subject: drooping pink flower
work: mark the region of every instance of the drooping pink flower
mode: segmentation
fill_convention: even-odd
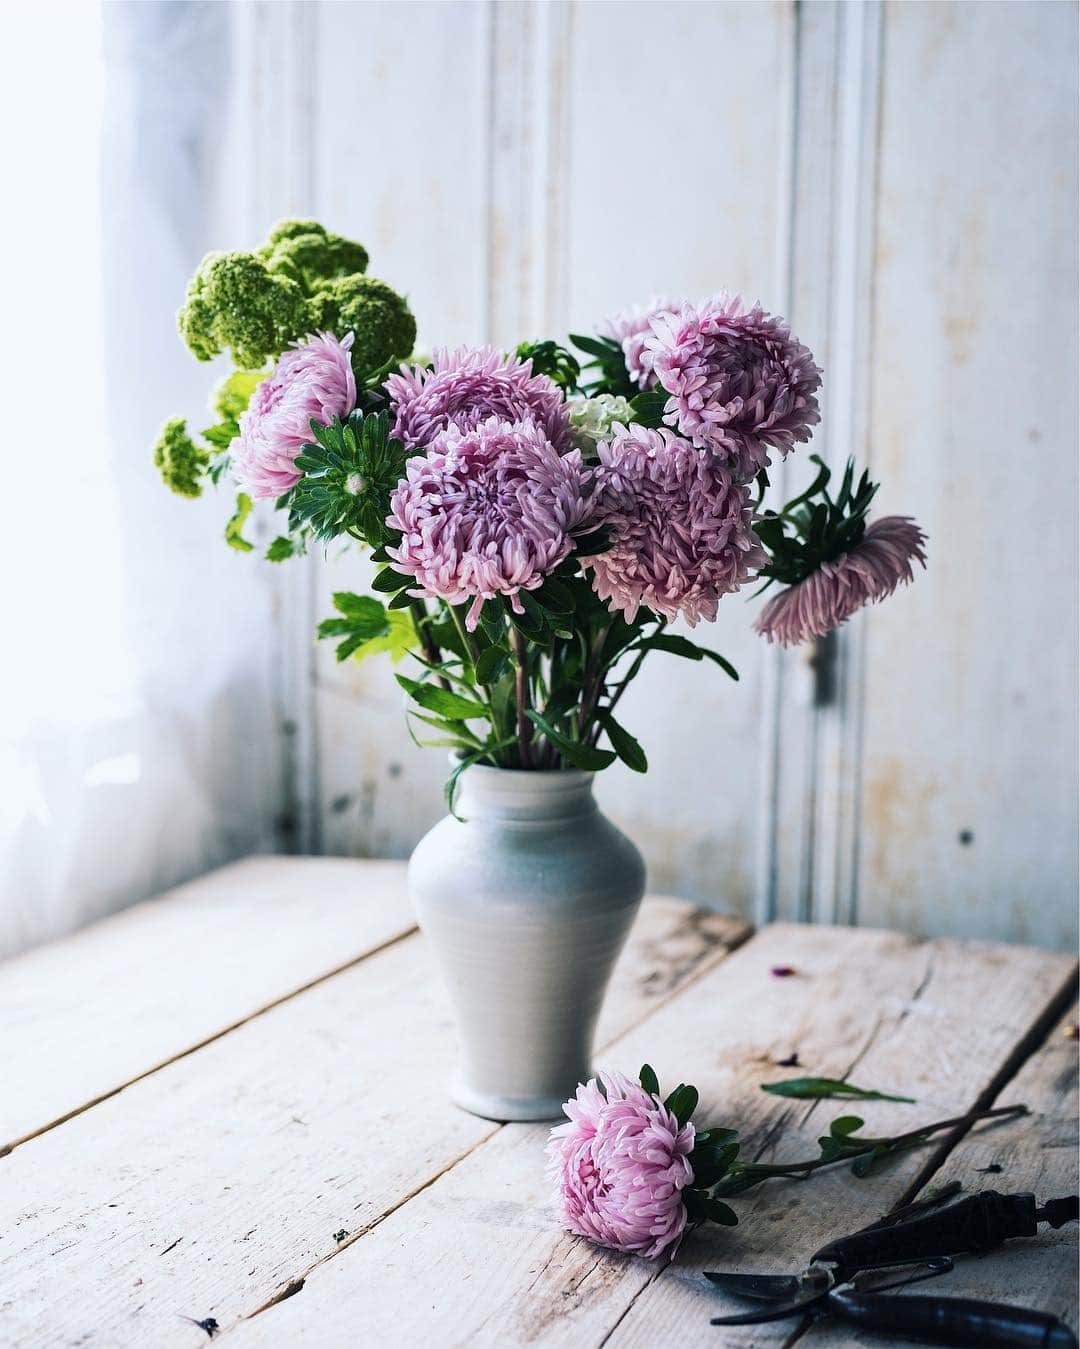
[[[701,619],[715,620],[719,597],[739,588],[766,557],[752,529],[752,508],[749,489],[736,479],[727,463],[712,452],[699,450],[667,429],[653,430],[636,424],[616,427],[611,442],[599,444],[598,488],[592,524],[610,531],[612,547],[590,559],[595,593],[631,620],[642,604],[671,620],[681,615],[693,626]]]
[[[605,1072],[578,1087],[575,1097],[563,1106],[569,1121],[552,1129],[547,1149],[549,1176],[555,1184],[561,1221],[571,1232],[613,1249],[654,1259],[679,1240],[688,1221],[681,1191],[694,1179],[688,1157],[694,1146],[695,1130],[692,1123],[683,1124],[656,1098],[618,1072]]]
[[[653,319],[665,313],[677,312],[682,307],[679,302],[655,296],[646,306],[638,306],[611,316],[597,329],[601,336],[606,336],[621,344],[629,377],[643,390],[651,388],[657,383],[652,370],[652,354],[646,347],[646,338],[651,335]]]
[[[819,569],[794,585],[786,588],[767,602],[754,626],[759,634],[786,647],[824,636],[869,602],[877,602],[891,595],[900,583],[913,580],[913,562],[918,561],[925,569],[925,535],[909,517],[888,516],[871,523],[855,548],[822,565]]]
[[[342,342],[330,333],[310,336],[282,354],[273,373],[255,387],[248,406],[239,419],[240,436],[232,444],[232,467],[238,483],[253,499],[278,497],[294,486],[302,475],[294,463],[304,444],[312,442],[311,421],[328,426],[335,416],[344,418],[356,404],[356,386],[348,352],[354,336],[350,333]]]
[[[816,396],[822,376],[809,350],[793,337],[785,320],[764,311],[758,303],[748,309],[739,297],[723,292],[700,305],[685,303],[679,311],[654,317],[644,345],[659,385],[670,394],[664,419],[700,448],[711,448],[728,456],[739,471],[749,477],[768,464],[770,447],[786,454],[796,442],[807,441],[820,418]]]
[[[571,448],[572,443],[565,404],[559,387],[547,375],[533,375],[531,361],[522,361],[488,346],[476,349],[436,350],[431,368],[401,366],[401,372],[390,376],[384,383],[391,400],[394,434],[409,448],[430,446],[435,435],[452,424],[467,430],[494,416],[502,422],[517,422],[528,417],[537,423],[560,454]]]
[[[415,595],[440,598],[451,604],[473,601],[465,621],[470,631],[475,630],[483,602],[497,595],[508,596],[515,613],[523,610],[518,591],[536,589],[572,549],[570,533],[586,515],[591,486],[577,450],[560,457],[540,426],[531,421],[508,423],[493,417],[469,429],[452,424],[435,436],[426,454],[409,459],[405,478],[393,493],[387,524],[403,532],[400,546],[387,549],[398,571],[416,578]]]

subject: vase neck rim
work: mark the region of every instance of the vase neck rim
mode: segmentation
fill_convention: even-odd
[[[456,812],[464,819],[529,820],[572,818],[590,813],[596,809],[592,794],[593,775],[579,770],[530,770],[504,769],[474,764],[461,774]]]

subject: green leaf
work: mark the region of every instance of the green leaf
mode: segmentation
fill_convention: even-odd
[[[296,551],[294,541],[287,536],[278,536],[270,544],[265,555],[266,560],[273,562],[280,562],[292,557]]]
[[[615,753],[598,749],[572,741],[557,731],[546,718],[534,709],[526,709],[526,714],[558,750],[563,758],[573,766],[588,772],[599,771],[610,765],[616,758]]]
[[[738,1130],[726,1128],[709,1128],[709,1129],[697,1131],[695,1137],[695,1146],[705,1145],[714,1146],[720,1146],[728,1144],[738,1138]]]
[[[251,498],[246,493],[239,493],[236,502],[236,510],[225,526],[225,539],[229,546],[240,551],[249,552],[253,550],[253,545],[242,537],[242,531],[245,523],[251,513],[253,506]]]
[[[864,1120],[854,1115],[839,1117],[830,1124],[830,1134],[837,1138],[845,1138],[857,1132],[864,1124]]]
[[[644,651],[659,650],[695,661],[706,659],[713,661],[733,679],[738,681],[739,675],[735,668],[723,657],[708,648],[699,645],[681,636],[673,634],[662,634],[647,638],[635,645],[634,649]]]
[[[411,614],[403,611],[392,611],[388,610],[386,616],[388,630],[382,635],[371,638],[364,642],[353,654],[357,661],[379,654],[387,653],[395,664],[401,661],[418,642]]]
[[[415,578],[397,572],[390,568],[383,568],[374,578],[371,584],[373,590],[383,593],[393,593],[415,584]]]
[[[699,1093],[695,1087],[684,1084],[680,1084],[666,1099],[664,1104],[676,1117],[681,1126],[689,1122],[698,1103]]]
[[[614,717],[607,709],[598,713],[598,718],[620,760],[633,770],[640,773],[647,772],[648,765],[646,756],[639,743]]]
[[[575,605],[573,593],[568,586],[550,576],[537,590],[528,593],[543,610],[558,614],[569,614],[574,611]]]
[[[736,1214],[729,1206],[714,1198],[710,1197],[706,1200],[705,1209],[707,1218],[712,1221],[721,1225],[730,1226],[738,1225],[739,1220]]]
[[[477,684],[486,685],[494,682],[505,669],[508,661],[508,654],[502,646],[494,645],[485,648],[478,657],[475,666],[475,677]]]
[[[670,396],[665,389],[653,389],[638,394],[629,401],[634,421],[648,428],[655,429],[662,427],[665,408]]]
[[[223,452],[229,449],[233,441],[239,434],[239,428],[236,422],[230,421],[224,421],[202,431],[203,437],[217,450]]]
[[[655,1096],[659,1096],[660,1091],[658,1079],[656,1074],[652,1067],[648,1064],[644,1064],[641,1068],[639,1075],[640,1084],[645,1091]]]
[[[400,686],[421,706],[448,720],[459,721],[488,716],[487,709],[479,703],[433,685],[420,682],[397,674],[395,677]]]
[[[459,763],[455,767],[444,786],[444,795],[449,813],[457,820],[461,821],[461,817],[457,815],[455,804],[456,790],[458,781],[462,773],[470,766],[475,763],[486,755],[486,749],[482,749],[471,754],[463,756]]]
[[[847,1082],[836,1079],[805,1077],[769,1084],[762,1084],[762,1090],[774,1095],[798,1099],[819,1099],[849,1097],[882,1100],[904,1103],[914,1103],[914,1098],[864,1089]]]

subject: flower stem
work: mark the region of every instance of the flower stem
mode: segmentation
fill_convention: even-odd
[[[934,1135],[948,1129],[969,1126],[984,1119],[1005,1118],[1026,1114],[1029,1108],[1022,1104],[974,1111],[930,1124],[895,1136],[863,1140],[857,1140],[862,1146],[853,1146],[832,1158],[820,1157],[800,1162],[771,1164],[763,1163],[733,1163],[729,1175],[741,1177],[756,1177],[758,1181],[786,1177],[803,1179],[815,1170],[845,1162],[879,1151],[883,1154],[900,1151],[929,1140]]]
[[[517,730],[520,764],[523,769],[529,769],[533,766],[531,752],[532,724],[527,715],[527,709],[529,705],[529,684],[527,668],[528,658],[526,640],[518,628],[512,627],[512,638],[515,660],[515,685],[517,716]]]
[[[411,599],[409,605],[409,611],[412,616],[414,628],[420,641],[425,657],[430,664],[437,666],[442,664],[441,651],[430,631],[429,624],[429,615],[423,601],[419,599]],[[452,690],[449,681],[440,674],[437,679],[442,688],[447,691]]]

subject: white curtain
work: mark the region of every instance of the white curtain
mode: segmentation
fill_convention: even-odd
[[[6,302],[0,332],[6,424],[6,506],[2,527],[5,652],[0,675],[0,956],[22,949],[241,853],[274,846],[274,813],[280,797],[270,580],[264,563],[226,548],[221,537],[226,501],[184,502],[166,492],[150,462],[150,447],[164,418],[180,413],[202,428],[214,370],[193,363],[176,336],[174,317],[187,277],[204,251],[232,240],[241,247],[245,160],[229,93],[234,6],[210,3],[25,4],[7,17],[0,52]]]

